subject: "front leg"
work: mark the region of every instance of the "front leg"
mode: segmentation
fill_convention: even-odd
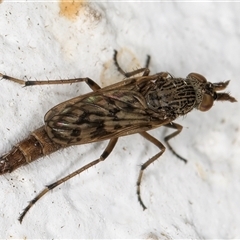
[[[169,140],[176,136],[181,132],[183,127],[179,124],[172,122],[163,126],[166,127],[167,127],[175,129],[176,131],[165,137],[164,140],[166,143],[168,147],[174,155],[178,157],[178,158],[186,163],[187,163],[187,159],[184,158],[177,153],[175,151],[172,147],[169,142]]]

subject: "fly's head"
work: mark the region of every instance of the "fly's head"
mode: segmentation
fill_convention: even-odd
[[[196,94],[196,99],[195,108],[196,108],[201,111],[208,111],[213,105],[214,101],[221,101],[238,102],[235,98],[224,92],[220,93],[218,91],[224,90],[228,85],[230,81],[214,83],[208,82],[205,77],[197,73],[190,73],[187,77],[186,79],[191,82],[192,85],[195,90]]]

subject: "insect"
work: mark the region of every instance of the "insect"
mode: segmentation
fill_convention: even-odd
[[[89,163],[63,178],[47,186],[33,199],[29,203],[20,215],[19,220],[21,222],[28,211],[36,202],[48,192],[63,183],[107,158],[115,146],[119,137],[132,134],[138,133],[159,148],[159,152],[141,165],[137,181],[137,194],[138,200],[143,208],[146,209],[141,197],[141,182],[144,170],[152,163],[162,155],[165,150],[165,146],[146,131],[163,126],[176,130],[164,138],[166,144],[177,157],[186,162],[186,159],[177,154],[169,144],[169,140],[179,134],[182,130],[182,126],[174,122],[177,117],[185,115],[193,109],[197,109],[201,111],[208,111],[213,105],[214,101],[223,101],[236,102],[236,99],[224,92],[220,93],[218,91],[224,90],[228,85],[230,81],[214,83],[209,82],[202,75],[195,73],[191,73],[185,78],[176,78],[167,72],[162,72],[151,75],[148,67],[150,60],[149,56],[147,60],[146,67],[125,73],[119,65],[117,59],[117,51],[115,51],[113,59],[118,71],[124,75],[125,79],[118,83],[102,88],[90,78],[80,78],[65,80],[33,81],[25,81],[5,75],[0,74],[1,77],[25,86],[41,85],[46,84],[85,82],[94,91],[74,98],[59,104],[48,111],[44,117],[45,125],[32,132],[29,137],[22,141],[8,153],[0,157],[0,174],[8,173],[23,165],[27,164],[39,158],[52,153],[62,148],[105,140],[109,140],[108,144],[99,158]],[[135,76],[141,73],[141,76]]]

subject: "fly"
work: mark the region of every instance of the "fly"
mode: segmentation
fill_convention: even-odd
[[[176,130],[164,138],[165,143],[176,156],[185,162],[188,161],[176,153],[169,143],[169,140],[179,134],[182,130],[182,126],[174,122],[175,119],[188,113],[194,109],[202,111],[208,111],[213,105],[214,101],[223,101],[236,102],[235,98],[224,92],[219,93],[219,91],[224,90],[228,85],[230,81],[214,83],[208,82],[205,77],[197,73],[191,73],[185,78],[176,78],[167,72],[162,72],[151,75],[148,67],[150,60],[149,56],[145,67],[129,72],[125,73],[119,65],[117,59],[117,51],[115,51],[113,59],[118,71],[125,76],[124,80],[118,83],[102,88],[90,78],[80,78],[64,80],[34,81],[25,81],[5,75],[0,73],[0,77],[27,86],[50,84],[66,84],[78,82],[84,82],[94,91],[74,98],[59,104],[54,107],[47,112],[44,118],[45,124],[31,133],[28,137],[12,148],[12,150],[0,158],[0,174],[9,173],[21,166],[29,163],[39,158],[50,154],[60,149],[70,146],[109,140],[108,144],[100,157],[61,179],[47,186],[33,199],[29,203],[20,215],[19,220],[21,222],[28,211],[36,202],[48,192],[63,183],[107,158],[115,146],[119,137],[138,133],[159,148],[159,152],[153,156],[143,164],[141,166],[137,181],[137,196],[141,206],[146,209],[141,197],[141,182],[144,170],[152,163],[162,155],[165,150],[165,146],[158,140],[148,133],[149,130],[163,126]],[[141,73],[141,77],[136,75]]]

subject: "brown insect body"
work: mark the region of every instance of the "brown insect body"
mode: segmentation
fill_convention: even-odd
[[[52,153],[64,147],[100,141],[131,134],[141,131],[146,131],[169,123],[181,115],[185,115],[195,107],[196,103],[199,104],[196,100],[196,93],[192,83],[193,79],[172,78],[171,76],[164,78],[159,74],[150,76],[153,80],[149,81],[149,76],[145,77],[132,78],[125,81],[124,85],[120,86],[117,84],[80,96],[59,104],[51,109],[45,116],[45,125],[36,130],[27,138],[21,142],[8,153],[0,159],[0,173],[10,172],[21,166],[29,163],[39,158]],[[199,98],[202,100],[202,94]]]
[[[28,138],[21,142],[8,153],[0,158],[0,174],[11,172],[22,165],[27,164],[43,156],[56,151],[63,147],[94,142],[136,133],[140,131],[146,131],[166,124],[171,122],[179,116],[184,115],[191,111],[194,107],[198,108],[202,103],[203,98],[206,91],[206,82],[202,83],[194,78],[190,74],[186,79],[180,78],[173,78],[169,75],[165,77],[163,73],[155,75],[128,79],[121,87],[117,84],[80,96],[59,104],[51,109],[45,116],[45,125],[32,133]]]
[[[110,140],[109,144],[99,159],[91,162],[80,169],[50,185],[32,200],[21,215],[19,220],[21,221],[31,206],[47,192],[62,183],[101,161],[102,161],[110,154],[116,143],[118,137],[138,133],[158,147],[161,151],[155,155],[142,165],[137,182],[137,189],[138,199],[143,208],[146,208],[142,201],[140,194],[140,185],[143,172],[149,165],[162,155],[165,149],[164,145],[156,139],[149,135],[146,131],[162,126],[170,127],[177,130],[164,139],[171,151],[178,157],[186,162],[186,160],[180,156],[173,150],[168,141],[181,132],[182,126],[173,122],[178,116],[183,116],[195,108],[204,111],[210,110],[215,100],[235,102],[236,100],[227,93],[220,93],[216,92],[226,88],[229,82],[209,83],[203,76],[196,73],[191,73],[185,78],[175,78],[165,71],[150,76],[147,68],[138,69],[130,73],[124,73],[117,63],[116,56],[117,52],[115,52],[114,59],[119,71],[129,78],[123,81],[101,89],[95,82],[88,78],[83,78],[68,80],[74,82],[80,82],[85,81],[93,90],[93,92],[71,99],[56,106],[47,112],[44,119],[45,125],[34,131],[28,138],[21,142],[8,153],[0,158],[0,174],[12,171],[19,167],[58,150],[69,146],[89,143],[106,140]],[[2,77],[27,86],[36,84],[30,81],[25,83],[21,80],[0,74]],[[46,82],[38,81],[37,84],[55,84],[53,80]],[[139,77],[131,77],[141,72],[144,74]],[[67,80],[58,80],[62,83],[67,83]]]

